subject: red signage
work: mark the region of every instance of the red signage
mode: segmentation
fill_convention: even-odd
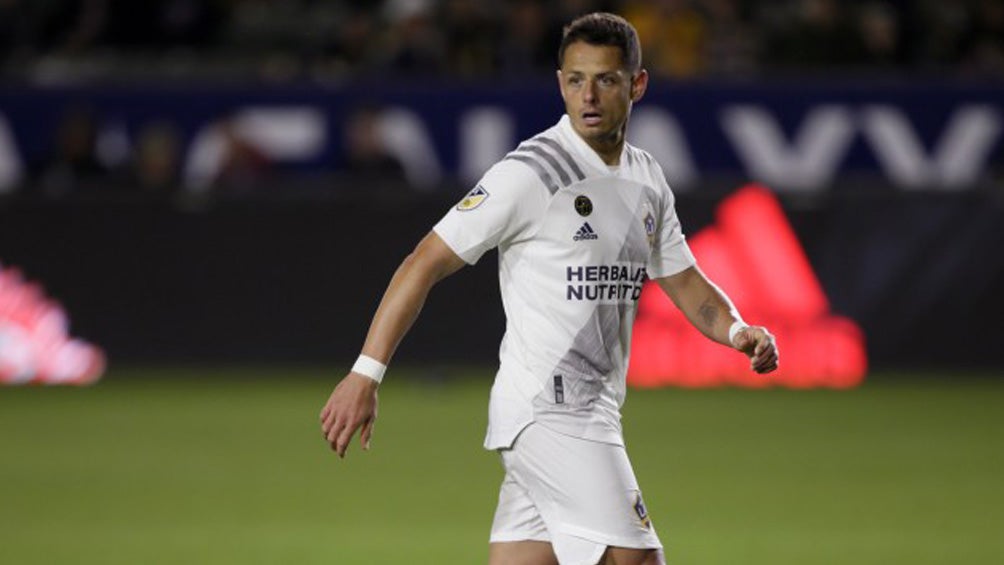
[[[677,386],[698,387],[729,385],[756,387],[778,385],[796,388],[822,387],[847,388],[861,384],[868,368],[863,333],[852,320],[832,313],[826,296],[796,236],[774,194],[759,185],[747,185],[722,202],[716,211],[716,223],[688,239],[702,271],[730,296],[748,323],[766,326],[776,337],[780,354],[780,367],[776,372],[761,376],[752,372],[746,357],[707,339],[692,326],[655,283],[648,282],[644,288],[635,325],[628,382],[639,387]]]
[[[46,296],[39,284],[24,280],[18,269],[0,265],[0,384],[89,384],[99,379],[105,369],[105,357],[100,348],[69,336],[69,321],[63,307]]]

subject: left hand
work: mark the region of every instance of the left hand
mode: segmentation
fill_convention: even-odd
[[[777,369],[779,358],[774,336],[768,332],[766,328],[758,326],[749,326],[735,333],[733,347],[750,357],[751,369],[757,373],[762,374],[771,372]]]

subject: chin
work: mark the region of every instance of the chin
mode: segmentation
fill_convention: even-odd
[[[592,126],[583,123],[579,123],[577,129],[582,136],[587,137],[604,137],[610,133],[610,129],[603,124]]]

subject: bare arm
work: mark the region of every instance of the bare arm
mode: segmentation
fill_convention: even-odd
[[[434,232],[430,232],[401,264],[392,278],[371,323],[362,351],[366,355],[387,364],[401,341],[416,319],[432,287],[441,280],[460,269],[465,263]],[[333,450],[343,457],[353,435],[361,428],[360,440],[364,448],[368,447],[377,413],[377,381],[351,371],[337,385],[320,413],[322,432]]]
[[[735,334],[734,342],[729,340],[729,330],[734,322],[741,321],[741,317],[735,307],[722,290],[715,285],[695,266],[671,276],[654,280],[694,326],[706,336],[714,341],[734,348],[744,353],[750,358],[752,370],[758,373],[766,373],[775,370],[778,365],[778,352],[773,336],[763,327],[749,326]]]
[[[435,232],[430,232],[420,242],[416,248],[400,265],[391,280],[372,321],[361,353],[387,364],[402,339],[418,316],[431,289],[435,284],[463,267],[466,263],[449,248]]]

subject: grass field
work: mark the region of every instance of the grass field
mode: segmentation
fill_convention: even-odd
[[[361,452],[356,443],[344,461],[330,454],[321,438],[316,416],[334,381],[319,370],[157,370],[116,370],[96,386],[84,389],[0,388],[0,564],[152,564],[312,564],[483,563],[501,469],[495,455],[481,450],[491,373],[471,370],[464,378],[433,383],[394,371],[381,391],[381,412],[372,452]],[[768,565],[1000,564],[1004,556],[1004,379],[908,379],[879,375],[855,391],[633,390],[624,411],[628,449],[671,563]]]

